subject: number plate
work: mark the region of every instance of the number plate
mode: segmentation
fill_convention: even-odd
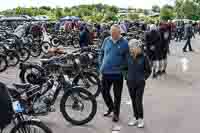
[[[19,101],[16,101],[12,103],[13,106],[13,110],[17,113],[22,113],[24,109],[22,107]]]

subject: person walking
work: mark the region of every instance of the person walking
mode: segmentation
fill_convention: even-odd
[[[146,48],[146,52],[149,58],[153,65],[152,67],[153,71],[153,78],[156,78],[158,75],[159,67],[160,69],[159,62],[159,58],[158,58],[160,55],[160,49],[161,37],[159,32],[155,24],[151,24],[150,27],[150,31],[146,31],[144,37],[144,41]]]
[[[80,48],[87,47],[88,47],[88,46],[90,42],[90,33],[87,27],[81,27],[80,30],[80,36],[79,34],[80,38],[79,43],[80,44]]]
[[[187,47],[189,47],[189,51],[193,52],[191,51],[193,51],[191,44],[191,39],[194,35],[192,27],[192,21],[189,22],[189,23],[185,25],[185,35],[186,43],[183,49],[183,52],[188,52],[186,51]]]
[[[121,98],[123,86],[123,77],[122,73],[121,66],[126,63],[126,60],[129,49],[128,45],[128,41],[121,36],[121,33],[120,26],[115,24],[111,26],[111,36],[107,37],[104,41],[101,48],[99,56],[100,74],[101,72],[102,78],[102,95],[106,105],[107,105],[108,109],[104,114],[105,117],[110,115],[113,111],[113,122],[118,122],[119,120],[120,110]],[[113,84],[114,102],[113,101],[110,93],[111,87]]]
[[[133,43],[135,44],[131,44],[130,53],[128,57],[128,65],[127,82],[129,93],[129,94],[131,98],[134,115],[131,118],[128,124],[130,126],[136,126],[139,128],[143,128],[144,126],[144,122],[143,103],[143,97],[145,85],[147,83],[145,83],[148,78],[151,74],[151,67],[150,62],[147,56],[145,56],[140,45],[137,44],[139,43]],[[134,42],[132,41],[128,42],[130,43]]]
[[[161,75],[166,74],[167,62],[168,64],[167,59],[167,54],[169,53],[170,33],[169,28],[168,30],[168,25],[166,24],[162,24],[159,29],[160,34],[161,38],[160,46],[159,55],[159,69],[157,73],[161,76]]]

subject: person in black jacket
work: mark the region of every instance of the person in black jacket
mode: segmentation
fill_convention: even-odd
[[[80,30],[80,43],[79,41],[80,45],[81,48],[86,47],[89,45],[90,39],[90,33],[88,29],[86,28],[88,27],[82,27]]]
[[[146,53],[153,65],[153,78],[156,78],[157,76],[157,71],[159,70],[157,70],[159,67],[159,62],[158,64],[159,57],[158,59],[160,52],[160,43],[161,39],[159,31],[157,29],[156,25],[152,24],[151,26],[150,24],[150,31],[145,32],[144,40],[146,48]]]
[[[166,74],[167,62],[167,55],[169,51],[170,35],[168,28],[168,25],[166,24],[161,24],[159,30],[161,37],[160,50],[159,54],[160,52],[159,57],[159,66],[160,66],[157,74],[160,75]]]
[[[185,45],[183,49],[183,52],[188,52],[186,51],[187,47],[189,47],[189,51],[193,51],[192,47],[191,46],[191,39],[194,35],[192,27],[192,23],[190,20],[189,24],[186,24],[185,27],[185,39],[187,40]]]
[[[133,110],[134,114],[134,117],[131,117],[131,118],[128,124],[130,126],[136,126],[139,128],[143,128],[144,126],[144,122],[143,103],[143,97],[145,85],[147,83],[145,83],[148,78],[151,74],[151,66],[147,56],[145,56],[140,46],[136,44],[129,44],[131,45],[130,49],[130,53],[128,57],[128,64],[127,83],[129,92],[130,98],[131,96]],[[128,42],[131,43],[132,41]]]

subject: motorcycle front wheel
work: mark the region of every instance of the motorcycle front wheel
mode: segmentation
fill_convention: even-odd
[[[60,46],[60,42],[59,38],[55,37],[53,39],[52,37],[51,43],[53,47],[57,47]]]
[[[41,46],[42,50],[42,51],[44,54],[48,54],[48,50],[51,48],[51,44],[48,42],[42,42]]]
[[[30,57],[30,51],[26,48],[21,48],[18,52],[20,59],[21,62],[26,62]]]
[[[30,49],[30,53],[32,57],[39,57],[42,51],[42,49],[40,45],[38,44],[40,43],[35,43],[34,45],[33,43]]]
[[[11,67],[18,65],[18,64],[20,60],[20,58],[16,51],[8,50],[7,52],[7,56],[8,66],[13,66]]]
[[[86,90],[82,88],[74,88],[69,90],[63,95],[60,105],[60,110],[62,114],[66,121],[67,121],[74,125],[83,125],[89,122],[93,119],[96,114],[97,110],[97,102],[95,98],[91,93]],[[84,97],[87,97],[87,99],[81,97],[84,95]]]
[[[52,131],[44,124],[42,122],[30,120],[31,121],[25,121],[21,122],[14,127],[11,131],[11,133],[52,133]]]
[[[8,63],[6,59],[6,56],[2,55],[0,55],[0,72],[4,72],[7,68],[8,67]]]

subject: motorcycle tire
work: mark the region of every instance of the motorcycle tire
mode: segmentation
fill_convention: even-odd
[[[42,42],[41,46],[42,50],[42,51],[44,54],[48,54],[48,50],[52,47],[50,43],[48,42]]]
[[[37,133],[37,131],[39,131],[38,133],[42,132],[43,133],[53,133],[50,128],[49,128],[43,123],[37,120],[30,120],[28,121],[22,121],[20,122],[15,126],[14,127],[11,131],[10,133],[19,133],[23,132],[24,133],[28,133],[32,132]],[[32,130],[31,127],[34,127]]]
[[[32,57],[39,57],[40,56],[42,51],[41,47],[37,44],[33,44],[30,49],[30,53]]]
[[[8,63],[6,59],[6,56],[2,54],[0,54],[0,72],[4,72],[7,68],[8,67]],[[3,65],[2,66],[2,64],[3,64]]]
[[[30,51],[26,48],[21,48],[18,52],[20,58],[20,62],[26,62],[30,57]]]
[[[80,48],[79,41],[80,40],[76,39],[73,41],[73,47],[76,48]]]
[[[60,110],[62,114],[66,121],[67,121],[74,125],[83,125],[89,122],[93,119],[96,114],[97,110],[97,102],[95,98],[91,93],[84,89],[79,87],[75,87],[71,89],[65,92],[65,93],[61,99],[60,108]],[[66,109],[66,103],[68,99],[72,98],[76,99],[75,100],[72,106],[72,107],[74,114],[77,108],[73,107],[75,104],[75,103],[80,106],[80,100],[78,101],[76,100],[79,100],[74,97],[76,94],[81,95],[79,94],[84,95],[87,97],[87,101],[90,101],[92,104],[92,108],[90,113],[89,111],[89,114],[85,119],[81,120],[75,120],[75,118],[72,118],[69,114],[69,109],[70,108]],[[81,108],[77,109],[80,110],[80,109]],[[84,108],[83,105],[82,107]],[[83,100],[85,100],[84,98]]]
[[[83,72],[84,77],[83,78],[82,74],[78,74],[74,79],[72,83],[75,85],[80,85],[85,87],[95,98],[99,96],[101,92],[101,82],[97,74],[92,72]],[[96,86],[98,87],[93,91],[91,90],[91,86],[93,89],[95,85]],[[80,82],[82,80],[84,85],[81,85]],[[85,78],[87,79],[84,79]],[[91,83],[88,83],[89,82]],[[87,85],[88,84],[90,85]]]
[[[20,58],[16,51],[10,50],[7,51],[7,56],[8,66],[15,67],[13,66],[17,66],[20,61]]]
[[[55,37],[54,37],[51,39],[51,43],[53,47],[57,47],[61,45],[60,44],[59,38]]]
[[[44,76],[43,70],[40,66],[36,65],[32,66],[34,65],[24,68],[21,68],[21,70],[19,76],[22,83],[38,84],[40,84],[40,79],[43,75]],[[34,69],[38,72],[37,74],[31,71],[32,72],[27,74],[27,71],[30,70],[34,70]],[[32,75],[32,79],[31,77]]]

